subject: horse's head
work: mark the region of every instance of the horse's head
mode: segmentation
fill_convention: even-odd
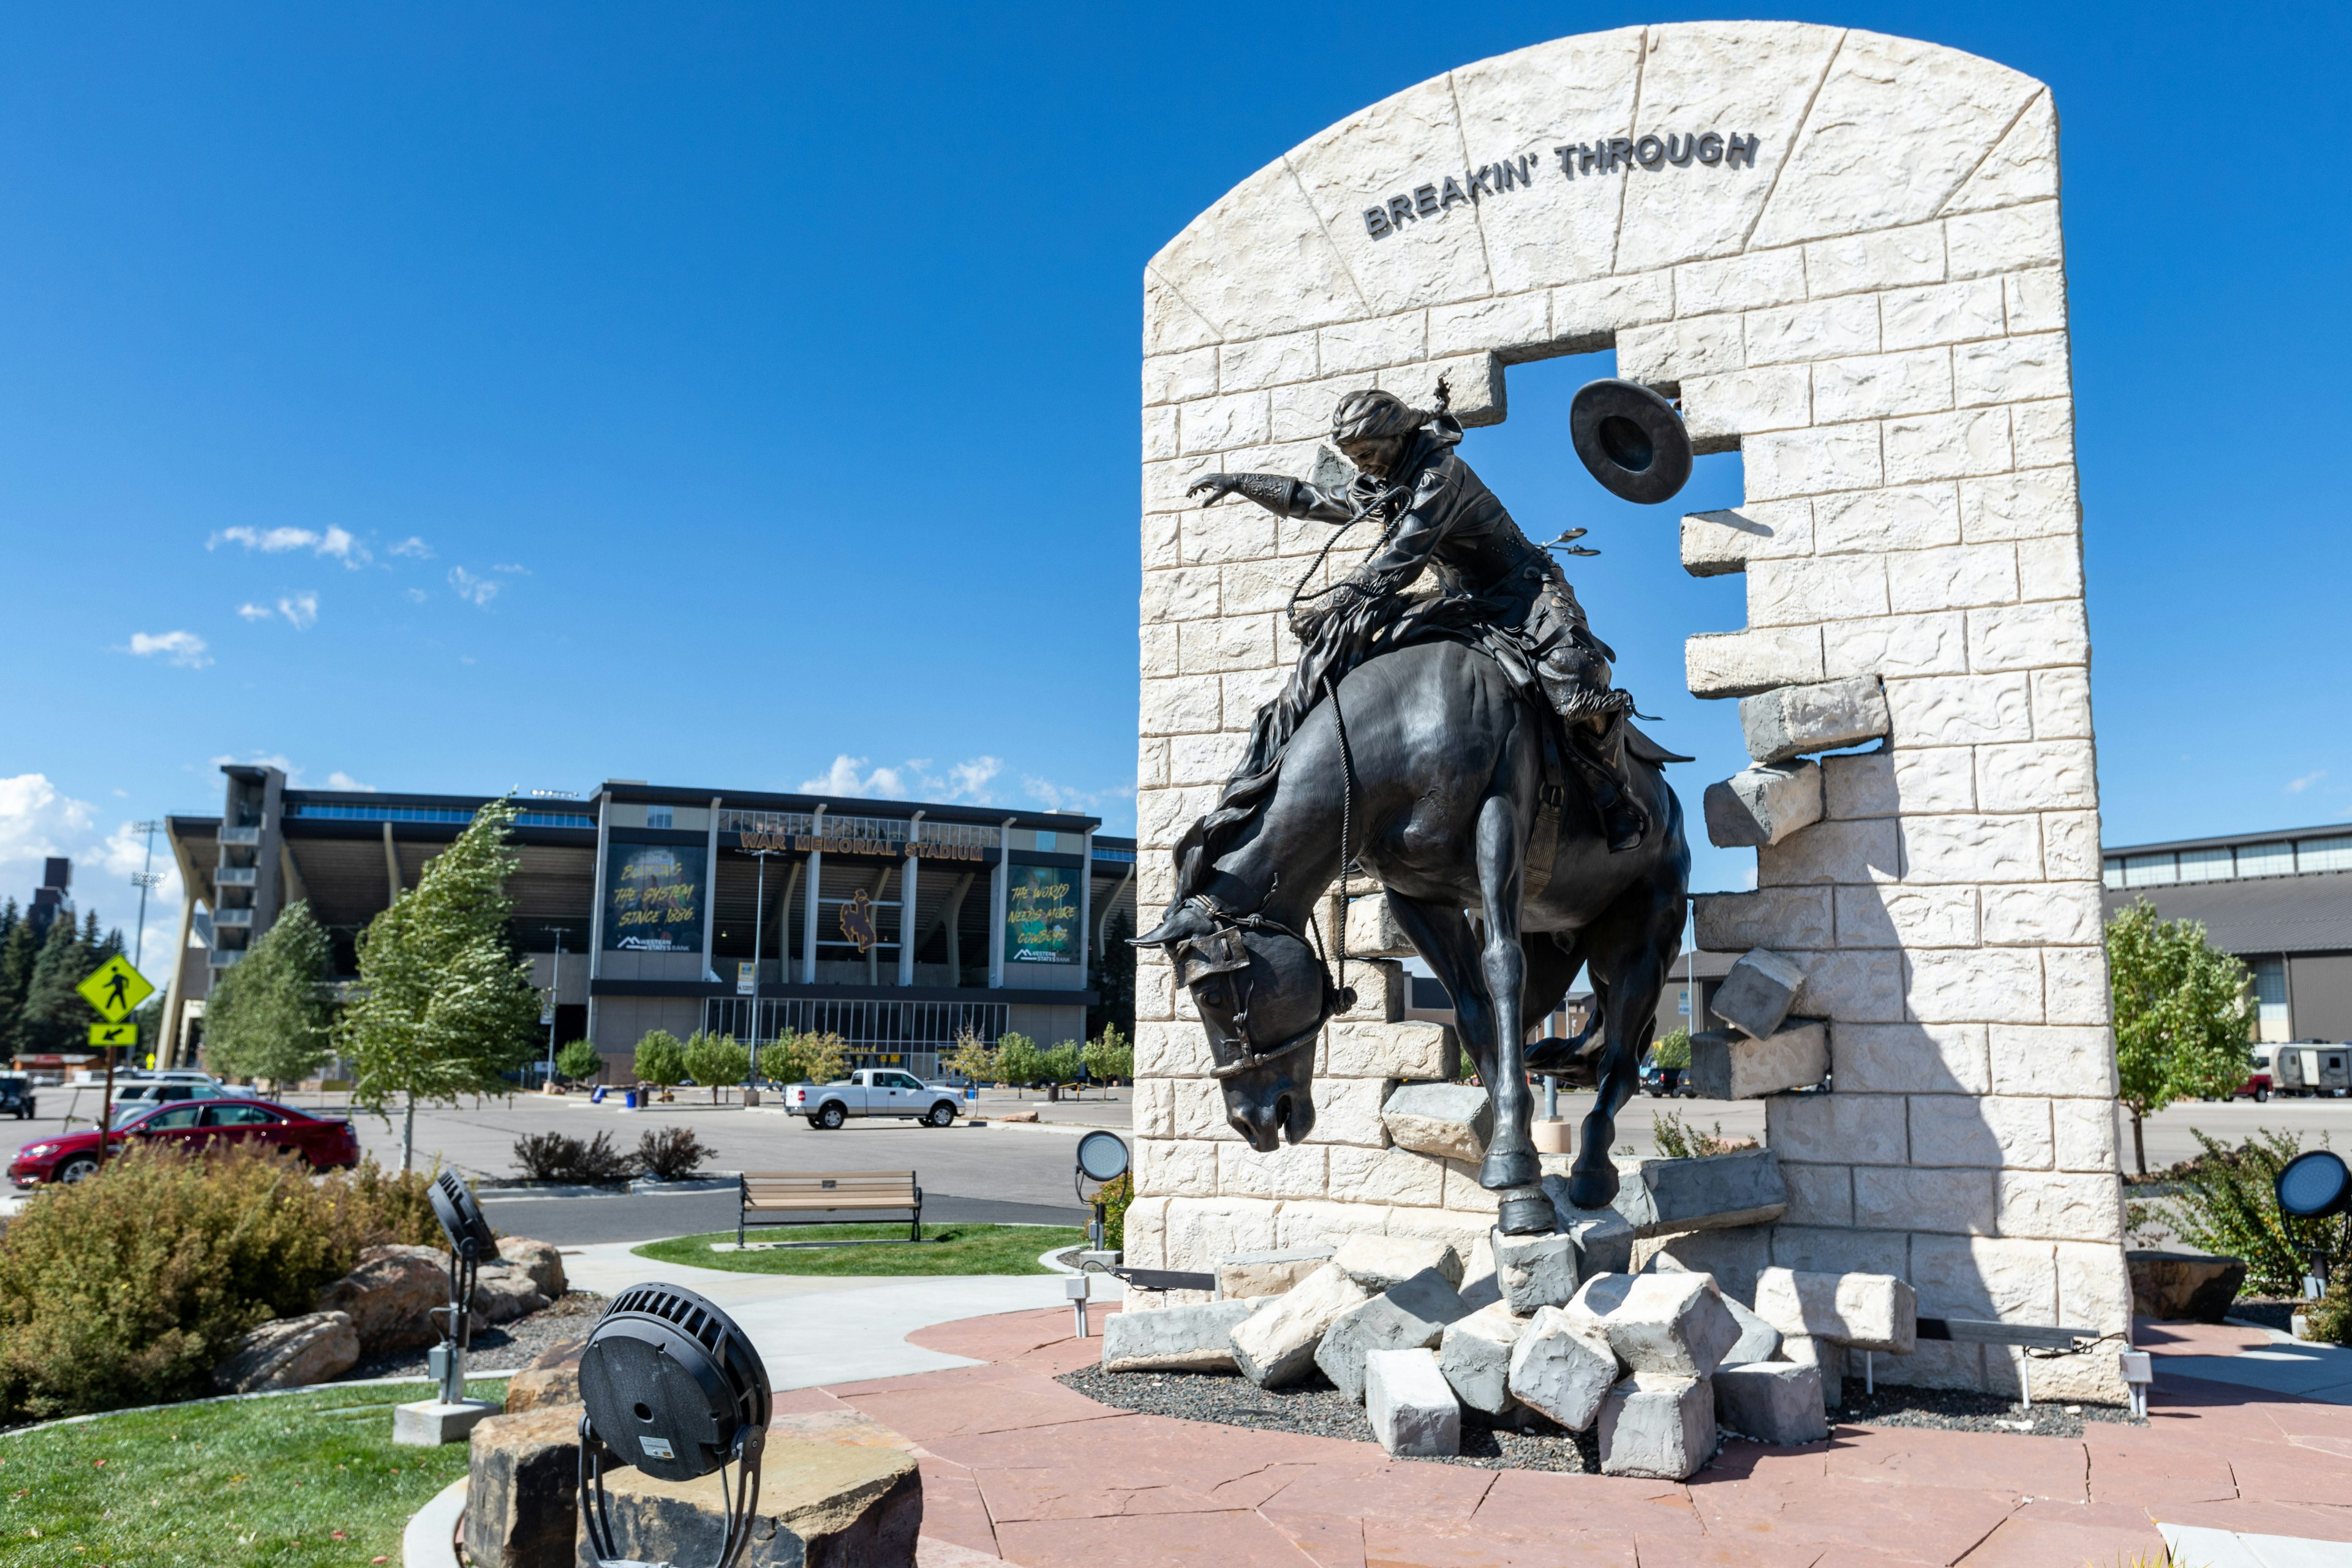
[[[1313,1047],[1326,1019],[1350,1003],[1333,984],[1320,956],[1302,936],[1262,915],[1234,917],[1193,899],[1177,904],[1154,931],[1134,940],[1136,946],[1159,946],[1170,952],[1179,977],[1192,995],[1211,1046],[1231,1125],[1259,1152],[1272,1152],[1285,1135],[1295,1145],[1310,1133],[1317,1116],[1312,1096]]]

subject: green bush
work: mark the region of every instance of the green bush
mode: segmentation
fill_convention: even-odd
[[[351,1269],[362,1247],[386,1239],[420,1239],[415,1224],[425,1177],[389,1178],[371,1169],[316,1183],[299,1162],[277,1151],[246,1147],[197,1157],[182,1151],[133,1147],[89,1182],[38,1192],[0,1241],[0,1421],[16,1421],[188,1398],[209,1393],[210,1373],[239,1333],[269,1318],[308,1312],[319,1288]]]
[[[688,1040],[681,1054],[686,1074],[698,1085],[710,1089],[716,1104],[721,1088],[742,1083],[750,1073],[750,1052],[730,1036],[698,1032]]]
[[[653,1030],[641,1038],[635,1050],[633,1071],[639,1081],[667,1088],[675,1086],[687,1075],[683,1047],[675,1037],[663,1030]]]
[[[1115,1251],[1124,1251],[1124,1218],[1134,1198],[1132,1173],[1122,1174],[1099,1189],[1098,1199],[1105,1206],[1105,1248]]]
[[[2308,1337],[2316,1342],[2352,1346],[2352,1274],[2340,1271],[2333,1274],[2328,1289],[2321,1300],[2307,1305]]]
[[[604,1064],[603,1057],[593,1043],[585,1039],[576,1039],[563,1046],[558,1053],[556,1059],[557,1071],[564,1078],[575,1081],[585,1081],[600,1076]]]
[[[516,1162],[527,1179],[577,1184],[597,1184],[627,1181],[638,1173],[638,1164],[613,1146],[610,1132],[598,1131],[592,1142],[553,1131],[518,1138],[512,1146]]]
[[[2257,1294],[2298,1295],[2307,1265],[2302,1247],[2312,1244],[2324,1247],[2336,1269],[2352,1268],[2352,1215],[2320,1222],[2299,1221],[2292,1237],[2277,1205],[2274,1184],[2278,1172],[2302,1151],[2299,1135],[2280,1130],[2260,1130],[2235,1150],[2192,1128],[2202,1152],[2178,1167],[2178,1185],[2168,1197],[2128,1205],[2135,1230],[2157,1221],[2189,1247],[2243,1259],[2248,1267],[2245,1289]]]
[[[641,1135],[635,1160],[648,1176],[660,1181],[677,1181],[693,1177],[703,1163],[718,1152],[701,1142],[692,1128],[675,1127],[658,1130],[648,1130]]]
[[[1052,1083],[1068,1083],[1076,1079],[1080,1066],[1080,1048],[1076,1042],[1066,1040],[1058,1043],[1042,1054],[1041,1064],[1044,1080]]]
[[[1081,1054],[1085,1065],[1095,1079],[1105,1082],[1116,1079],[1131,1079],[1133,1076],[1133,1048],[1127,1037],[1115,1026],[1107,1026],[1102,1036],[1086,1046]]]
[[[1045,1055],[1028,1037],[1013,1032],[1007,1032],[1000,1037],[996,1052],[996,1068],[1006,1083],[1018,1089],[1040,1083],[1045,1076]]]
[[[1651,1054],[1654,1064],[1662,1068],[1687,1068],[1690,1064],[1690,1031],[1686,1028],[1676,1028],[1655,1042]]]

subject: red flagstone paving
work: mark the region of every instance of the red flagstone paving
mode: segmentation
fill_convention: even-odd
[[[2147,1428],[2092,1423],[2081,1439],[1839,1424],[1828,1442],[1782,1449],[1733,1439],[1698,1476],[1679,1483],[1391,1460],[1372,1444],[1170,1419],[1103,1407],[1053,1380],[1099,1357],[1099,1342],[1072,1337],[1070,1314],[1060,1309],[970,1320],[920,1331],[910,1341],[982,1364],[781,1395],[780,1413],[851,1409],[910,1438],[924,1472],[926,1540],[1023,1568],[2072,1568],[2162,1559],[2156,1521],[2352,1543],[2352,1409],[2159,1372]],[[2143,1324],[2140,1342],[2159,1354],[2212,1356],[2270,1348],[2268,1338],[2225,1325]]]

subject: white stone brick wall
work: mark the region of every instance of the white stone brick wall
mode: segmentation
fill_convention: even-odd
[[[1689,639],[1690,689],[1717,699],[1852,675],[1883,679],[1894,724],[1885,751],[1826,764],[1824,820],[1759,853],[1757,892],[1702,901],[1699,940],[1716,949],[1769,944],[1810,962],[1801,1009],[1830,1019],[1835,1093],[1773,1100],[1767,1119],[1793,1193],[1773,1259],[1794,1268],[1886,1269],[1912,1279],[1925,1311],[2119,1329],[2126,1323],[2098,863],[2054,110],[2045,87],[2008,68],[1930,44],[1802,23],[1633,27],[1559,40],[1450,71],[1345,119],[1244,181],[1153,258],[1145,275],[1139,894],[1147,910],[1171,895],[1170,847],[1203,808],[1296,652],[1279,609],[1326,531],[1238,504],[1190,508],[1184,487],[1213,469],[1311,473],[1337,397],[1375,384],[1423,402],[1443,371],[1466,425],[1503,419],[1509,363],[1614,345],[1621,374],[1676,392],[1699,449],[1742,452],[1745,504],[1684,522],[1684,561],[1696,574],[1747,574],[1748,628]],[[1349,1228],[1481,1237],[1493,1205],[1470,1171],[1387,1146],[1376,1106],[1390,1083],[1441,1070],[1437,1030],[1360,1016],[1331,1026],[1317,1058],[1321,1120],[1308,1144],[1258,1157],[1224,1128],[1198,1023],[1156,955],[1139,975],[1139,1199],[1128,1232],[1137,1262],[1205,1268],[1219,1252],[1322,1239]],[[1759,137],[1752,168],[1672,166],[1563,177],[1554,145],[1706,129]],[[1416,186],[1523,153],[1543,165],[1530,184],[1371,236],[1361,213]],[[2011,1386],[2009,1361],[1965,1345],[1925,1347],[1906,1375],[1959,1385]],[[2036,1390],[2112,1391],[2113,1367],[2040,1363]]]

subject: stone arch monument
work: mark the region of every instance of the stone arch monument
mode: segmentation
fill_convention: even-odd
[[[1905,1276],[1925,1313],[2126,1331],[2131,1300],[2124,1264],[2060,214],[2055,110],[2044,85],[1991,62],[1927,43],[1817,25],[1730,22],[1638,27],[1564,38],[1450,70],[1349,116],[1245,179],[1166,246],[1145,269],[1139,826],[1143,907],[1169,899],[1171,845],[1207,805],[1297,651],[1278,612],[1325,529],[1240,506],[1194,510],[1184,487],[1210,469],[1312,473],[1337,396],[1375,384],[1418,401],[1444,372],[1465,425],[1500,422],[1511,363],[1614,346],[1620,375],[1678,395],[1698,449],[1743,453],[1745,503],[1682,521],[1682,559],[1694,574],[1746,574],[1746,629],[1688,639],[1687,684],[1699,697],[1739,698],[1851,677],[1884,683],[1886,742],[1822,765],[1822,818],[1759,849],[1758,890],[1697,900],[1702,946],[1786,952],[1807,969],[1797,1012],[1827,1019],[1834,1090],[1771,1098],[1767,1130],[1790,1189],[1779,1224],[1712,1238],[1732,1273],[1765,1263]],[[1449,1055],[1436,1026],[1403,1021],[1392,969],[1318,1046],[1319,1125],[1305,1143],[1257,1155],[1227,1129],[1201,1029],[1162,955],[1144,952],[1138,975],[1138,1197],[1127,1223],[1131,1262],[1202,1270],[1221,1255],[1376,1228],[1483,1240],[1495,1208],[1475,1166],[1392,1146],[1379,1109],[1395,1081],[1439,1075]],[[2014,1365],[2000,1348],[1923,1342],[1898,1381],[2012,1389]],[[2117,1393],[2112,1355],[2038,1364],[2035,1392]]]

